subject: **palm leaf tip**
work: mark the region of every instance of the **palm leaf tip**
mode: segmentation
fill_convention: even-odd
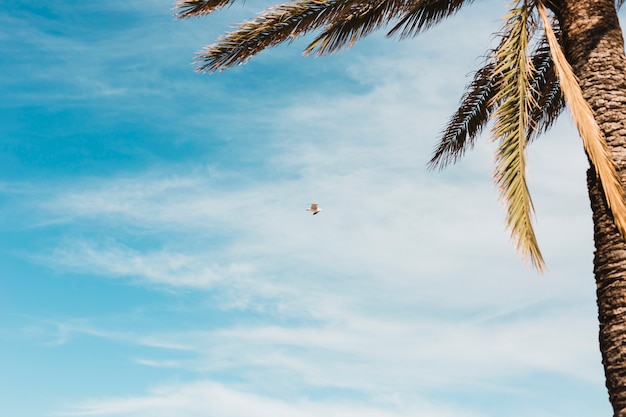
[[[207,15],[215,10],[231,4],[237,0],[180,0],[175,4],[174,9],[176,11],[175,16],[180,19],[190,17]]]
[[[476,139],[488,121],[494,108],[492,100],[495,91],[494,87],[496,79],[493,72],[494,68],[494,63],[490,61],[475,73],[472,82],[467,86],[458,109],[450,119],[442,133],[441,138],[433,153],[432,159],[427,163],[430,170],[437,168],[443,169],[449,165],[455,163],[464,155],[467,150],[472,148]]]
[[[529,28],[530,20],[529,5],[524,1],[519,1],[517,7],[512,8],[507,18],[502,35],[502,41],[494,53],[495,68],[493,73],[497,75],[496,92],[492,99],[492,104],[497,105],[494,115],[495,121],[492,130],[493,137],[498,141],[494,179],[500,191],[500,197],[506,207],[506,223],[518,251],[524,259],[530,260],[531,264],[540,272],[545,272],[545,263],[540,251],[532,223],[533,206],[526,180],[526,159],[527,133],[530,128],[530,115],[536,104],[533,97],[532,81],[536,72],[527,54],[529,42]]]
[[[533,94],[536,105],[530,115],[530,128],[527,134],[527,139],[529,142],[541,134],[549,130],[560,115],[565,107],[565,103],[556,71],[547,39],[544,35],[533,52],[532,57],[532,62],[536,72],[532,84]]]

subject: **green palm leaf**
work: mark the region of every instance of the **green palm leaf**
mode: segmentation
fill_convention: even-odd
[[[491,53],[485,65],[475,73],[472,82],[468,85],[457,110],[447,124],[428,164],[430,169],[438,168],[442,169],[458,161],[468,149],[472,148],[476,139],[489,120],[497,104],[493,99],[498,83],[498,74],[494,73],[495,64],[494,55],[498,48]],[[532,66],[537,69],[533,74],[530,91],[533,97],[530,104],[537,103],[531,107],[529,122],[527,126],[527,140],[530,140],[549,129],[564,108],[564,103],[556,75],[554,71],[552,60],[547,42],[544,37],[532,54]]]
[[[401,37],[416,35],[419,31],[429,28],[458,11],[462,5],[473,2],[470,0],[456,0],[450,1],[432,0],[301,0],[294,3],[286,3],[268,9],[252,20],[239,24],[237,29],[220,37],[216,43],[208,46],[197,55],[198,71],[212,72],[225,69],[245,62],[257,53],[269,47],[291,40],[312,30],[327,26],[324,32],[313,41],[305,50],[305,55],[317,49],[316,54],[330,53],[347,46],[351,46],[354,42],[398,17],[402,20],[391,30],[390,35],[401,29]],[[235,0],[186,0],[179,3],[180,12],[178,16],[185,17],[197,14],[205,14]]]
[[[491,101],[498,104],[494,117],[495,121],[492,132],[493,136],[498,142],[494,179],[499,188],[501,197],[506,206],[506,222],[516,246],[523,258],[527,259],[540,271],[545,270],[545,264],[538,245],[532,224],[533,207],[526,180],[526,158],[527,132],[530,120],[529,116],[532,108],[536,106],[534,102],[531,83],[536,72],[527,56],[530,20],[528,6],[525,1],[521,1],[509,12],[503,33],[503,41],[498,48],[495,55],[496,65],[494,73],[498,75],[497,92]]]
[[[533,95],[533,100],[537,105],[531,110],[527,136],[527,140],[531,141],[539,135],[548,131],[566,106],[560,86],[559,80],[555,70],[548,42],[545,36],[544,36],[532,54],[532,60],[533,66],[536,70],[534,78],[531,84],[531,91]]]
[[[239,24],[237,29],[219,38],[217,43],[208,46],[195,57],[199,66],[197,70],[211,72],[228,68],[245,62],[259,52],[269,47],[291,40],[308,32],[328,25],[332,33],[328,35],[335,40],[333,44],[335,49],[344,46],[346,37],[358,38],[367,34],[406,9],[416,0],[380,0],[374,3],[366,0],[302,0],[294,3],[287,3],[269,8],[252,20]],[[384,11],[383,17],[373,13],[367,13],[373,7],[378,11]],[[313,42],[319,44],[329,42],[319,39]],[[310,52],[314,48],[310,45],[304,53]]]
[[[490,61],[474,74],[473,80],[467,87],[459,107],[446,126],[431,159],[428,163],[429,169],[437,168],[441,169],[458,161],[464,154],[466,150],[472,148],[476,139],[488,121],[495,105],[492,100],[496,91],[494,87],[497,83],[497,79],[494,75],[495,63]]]

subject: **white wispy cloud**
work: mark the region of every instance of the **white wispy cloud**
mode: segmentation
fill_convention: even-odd
[[[200,288],[210,288],[221,281],[231,279],[244,275],[249,275],[251,271],[249,266],[237,264],[221,265],[204,263],[201,256],[161,250],[152,252],[140,251],[111,243],[103,244],[84,241],[73,241],[69,246],[56,248],[50,255],[41,257],[40,261],[52,266],[58,266],[76,273],[87,273],[115,278],[124,277],[139,279],[141,283],[179,287]]]
[[[61,415],[149,416],[160,417],[182,415],[194,417],[218,415],[231,417],[248,416],[289,417],[338,416],[382,417],[418,415],[426,417],[443,417],[460,416],[469,417],[475,415],[469,411],[459,414],[459,410],[443,407],[438,407],[425,402],[418,402],[410,407],[400,407],[394,410],[388,410],[343,402],[331,403],[303,400],[288,402],[261,396],[227,387],[214,382],[202,382],[163,386],[154,389],[146,396],[88,402],[77,406],[75,411],[65,413]]]
[[[601,384],[602,377],[595,339],[596,325],[593,316],[573,306],[532,306],[498,315],[485,315],[490,311],[447,318],[416,306],[404,309],[404,317],[389,314],[384,307],[360,306],[358,298],[345,295],[339,304],[324,300],[333,294],[317,294],[317,308],[322,310],[316,318],[316,324],[307,323],[291,326],[241,323],[210,330],[179,331],[174,329],[148,333],[140,330],[120,332],[103,330],[83,322],[66,323],[63,327],[66,335],[81,334],[128,343],[144,348],[136,363],[151,367],[178,369],[204,375],[231,375],[223,385],[230,389],[241,389],[262,397],[278,398],[291,404],[317,390],[346,392],[389,410],[399,403],[411,407],[415,395],[478,391],[485,395],[498,395],[504,391],[520,391],[516,394],[523,397],[523,388],[516,381],[536,375],[553,375],[586,384]],[[302,309],[307,310],[311,305],[300,304]],[[222,412],[210,408],[210,414]],[[122,399],[110,399],[115,404]]]

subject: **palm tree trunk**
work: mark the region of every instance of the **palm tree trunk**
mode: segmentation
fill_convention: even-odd
[[[565,54],[580,82],[585,98],[589,103],[604,134],[622,181],[622,185],[626,184],[626,59],[622,34],[613,0],[558,0],[553,2],[552,7],[557,16],[562,32]],[[626,417],[626,243],[615,226],[603,195],[600,183],[592,166],[588,172],[588,186],[593,214],[595,250],[594,261],[594,271],[597,287],[597,303],[599,311],[599,338],[609,398],[614,410],[614,417]]]

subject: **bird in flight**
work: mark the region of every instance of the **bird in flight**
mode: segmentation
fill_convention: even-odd
[[[310,207],[305,210],[312,212],[313,215],[315,215],[322,211],[324,209],[319,208],[318,205],[319,204],[313,203]]]

